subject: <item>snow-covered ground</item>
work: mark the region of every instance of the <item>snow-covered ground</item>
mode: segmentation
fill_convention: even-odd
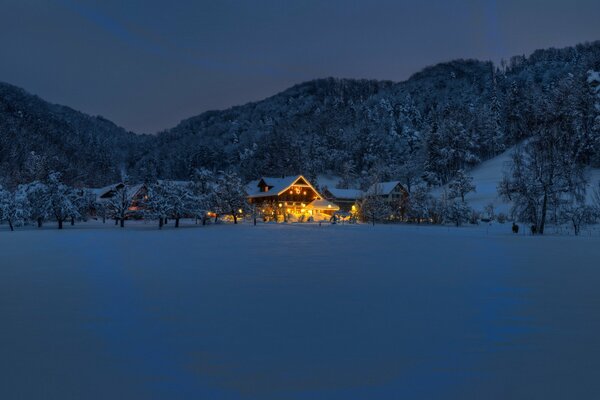
[[[591,399],[600,397],[600,268],[600,232],[591,230],[585,237],[511,235],[510,224],[459,228],[400,225],[224,225],[158,230],[153,225],[134,223],[122,230],[110,225],[90,223],[64,229],[0,231],[0,398],[7,399],[560,399]]]

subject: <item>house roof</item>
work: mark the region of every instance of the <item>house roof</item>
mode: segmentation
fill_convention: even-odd
[[[327,190],[334,198],[339,199],[343,199],[354,200],[358,199],[362,197],[364,193],[361,190],[357,189],[345,189],[331,188],[327,188]]]
[[[309,182],[303,175],[297,175],[293,176],[290,176],[278,178],[270,177],[262,177],[261,179],[250,182],[247,186],[248,198],[255,198],[275,196],[281,194],[295,184],[299,179],[303,179],[311,189],[315,191],[319,197],[323,197],[319,193]],[[271,188],[266,192],[261,192],[258,185],[262,181]]]
[[[105,195],[112,191],[117,189],[118,186],[122,185],[122,183],[118,183],[101,188],[95,189],[91,189],[94,194],[95,194],[97,199],[101,201],[106,200],[109,198],[101,198]],[[137,193],[146,185],[142,183],[142,184],[129,185],[127,192],[128,200],[132,200]]]
[[[373,184],[367,191],[368,194],[387,195],[388,195],[401,183],[398,181],[390,181],[388,182],[382,182]]]

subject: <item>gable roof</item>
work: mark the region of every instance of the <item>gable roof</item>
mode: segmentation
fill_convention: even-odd
[[[334,198],[338,199],[355,200],[361,198],[364,194],[362,190],[356,189],[345,189],[331,188],[327,188],[327,190]]]
[[[123,186],[123,183],[119,183],[96,189],[92,189],[92,192],[95,194],[98,201],[105,201],[113,197],[115,191],[119,188]],[[138,194],[141,189],[145,187],[145,184],[141,184],[129,185],[127,191],[127,195],[129,202]]]
[[[294,176],[290,176],[278,178],[270,177],[263,177],[258,180],[250,182],[247,186],[248,198],[254,198],[267,197],[280,195],[292,186],[295,185],[298,180],[302,179],[307,184],[297,184],[300,186],[305,186],[309,187],[321,198],[322,198],[321,194],[316,190],[304,176],[300,175],[296,175]],[[269,190],[266,192],[261,192],[259,185],[262,182],[269,186]]]
[[[382,182],[373,184],[367,191],[367,194],[385,195],[389,195],[399,184],[402,188],[400,181],[390,181],[388,182]]]

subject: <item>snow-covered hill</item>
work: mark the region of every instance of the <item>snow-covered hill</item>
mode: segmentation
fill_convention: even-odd
[[[508,213],[510,209],[510,204],[503,201],[498,195],[497,187],[504,175],[504,172],[510,167],[511,157],[515,148],[513,147],[496,157],[482,163],[469,172],[473,178],[473,182],[476,187],[476,191],[467,195],[466,199],[474,209],[481,211],[489,204],[493,204],[496,212]]]
[[[469,171],[469,175],[473,177],[473,182],[476,188],[476,192],[467,194],[464,198],[474,210],[482,211],[490,203],[494,205],[496,213],[503,213],[507,214],[510,210],[510,204],[502,200],[498,195],[497,188],[505,173],[510,167],[511,157],[516,147],[513,147],[503,153],[491,159],[486,161]],[[599,188],[600,182],[600,169],[589,169],[587,173],[588,178],[587,203],[593,203],[594,188]],[[437,189],[432,192],[434,196],[438,197],[447,189],[447,185]]]

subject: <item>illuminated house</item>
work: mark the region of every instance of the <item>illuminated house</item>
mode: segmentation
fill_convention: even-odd
[[[248,202],[257,208],[266,220],[287,220],[291,218],[298,220],[307,220],[311,218],[315,220],[327,220],[340,208],[336,205],[327,200],[301,175],[278,178],[264,177],[257,181],[251,182],[248,186]]]

